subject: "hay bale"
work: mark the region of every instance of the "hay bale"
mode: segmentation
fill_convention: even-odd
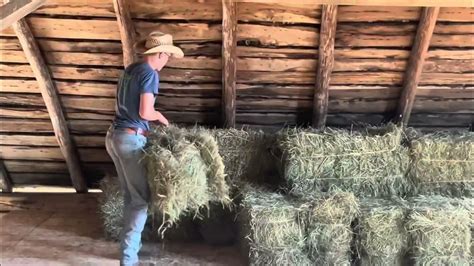
[[[407,226],[411,241],[411,253],[416,265],[472,265],[471,249],[471,231],[474,221],[474,202],[472,198],[466,199],[452,199],[439,196],[435,196],[425,197],[421,196],[411,200],[411,210],[408,217]]]
[[[406,217],[408,209],[407,202],[400,199],[396,200],[376,199],[366,199],[361,201],[361,212],[355,230],[358,236],[357,247],[358,259],[361,266],[372,265],[378,266],[387,265],[405,265],[405,259],[408,248],[408,235],[405,228]]]
[[[354,194],[346,192],[333,192],[321,197],[312,199],[304,204],[306,210],[307,208],[307,231],[306,248],[313,265],[351,265],[351,243],[353,240],[353,233],[350,225],[359,213],[359,204]]]
[[[410,139],[410,147],[413,164],[410,172],[419,193],[428,195],[431,194],[442,194],[448,196],[459,196],[474,197],[474,132],[468,132],[453,134],[439,132],[425,135],[416,135]]]
[[[280,132],[278,143],[283,155],[284,178],[288,184],[291,193],[298,195],[305,195],[339,189],[354,193],[358,196],[371,196],[402,195],[409,194],[412,188],[412,184],[405,176],[409,161],[408,150],[400,145],[403,130],[391,124],[381,128],[369,128],[356,132],[343,129],[327,129],[323,131],[317,131],[297,129],[288,129]]]
[[[301,225],[302,221],[300,216],[301,212],[296,203],[289,201],[285,196],[259,188],[252,188],[247,186],[243,190],[242,195],[241,210],[238,216],[238,220],[240,227],[240,235],[244,251],[248,256],[251,265],[312,265],[303,250],[305,245],[304,229]]]
[[[151,210],[165,218],[163,222],[164,228],[168,227],[177,222],[181,216],[192,215],[199,218],[203,209],[207,209],[210,201],[218,201],[224,204],[230,204],[229,189],[225,181],[222,159],[217,151],[217,144],[207,131],[197,128],[190,130],[172,126],[168,127],[156,127],[149,136],[144,158],[146,165],[151,194]]]
[[[276,171],[275,158],[271,155],[271,150],[274,145],[275,141],[274,135],[260,131],[237,129],[214,129],[212,132],[219,146],[219,153],[222,157],[225,167],[225,171],[229,182],[236,183],[243,181],[262,183],[265,178],[276,176],[279,174]]]

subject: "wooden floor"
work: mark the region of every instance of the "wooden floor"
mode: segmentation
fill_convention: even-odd
[[[97,213],[97,194],[36,194],[17,193],[9,195],[0,195],[0,265],[4,266],[9,265],[118,265],[119,261],[118,244],[104,239],[99,217]],[[145,243],[140,255],[142,265],[243,265],[236,247],[211,247],[203,244],[159,243]]]

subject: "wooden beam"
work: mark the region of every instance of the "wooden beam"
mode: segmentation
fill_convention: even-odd
[[[420,80],[425,59],[426,58],[430,42],[440,9],[439,7],[424,7],[422,10],[416,35],[407,66],[404,79],[401,96],[396,110],[395,121],[400,122],[404,125],[407,125],[410,118],[411,111],[415,100],[416,93],[416,89]]]
[[[316,86],[314,96],[312,125],[316,128],[321,128],[325,126],[328,106],[328,93],[330,81],[330,78],[334,63],[334,48],[337,20],[337,5],[322,5],[322,12],[319,47],[318,58],[318,64],[316,82]]]
[[[83,175],[77,150],[74,143],[71,139],[69,131],[59,99],[58,93],[52,80],[51,75],[32,33],[25,19],[22,19],[12,24],[12,26],[19,40],[25,54],[33,71],[34,75],[38,82],[40,91],[49,114],[55,135],[59,144],[62,153],[66,161],[73,184],[77,192],[87,192],[86,181]]]
[[[126,0],[113,0],[113,3],[118,25],[120,33],[121,40],[123,53],[123,62],[125,68],[131,64],[135,61],[135,53],[133,47],[135,40],[135,31],[132,19],[131,18]]]
[[[474,7],[472,0],[407,0],[394,0],[390,1],[384,0],[300,0],[296,2],[299,4],[313,4],[342,5],[365,6],[386,6],[419,7]],[[293,0],[233,0],[236,2],[248,2],[263,3],[272,4],[276,3],[281,4],[293,4],[297,3]]]
[[[45,3],[46,0],[13,0],[15,1],[8,2],[1,6],[0,7],[0,31],[8,27],[13,23],[18,20],[24,17],[34,11]]]
[[[1,192],[6,193],[11,193],[12,191],[12,184],[11,179],[3,161],[4,160],[0,160],[0,188]]]
[[[223,83],[222,102],[223,126],[226,128],[235,127],[236,101],[236,84],[237,62],[236,50],[237,42],[237,27],[236,4],[233,0],[222,0],[223,13],[222,28],[223,37],[222,54],[223,66],[222,79]]]

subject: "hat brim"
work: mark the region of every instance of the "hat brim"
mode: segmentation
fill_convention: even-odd
[[[147,49],[144,47],[146,40],[144,39],[135,43],[134,47],[137,53],[145,55],[149,54],[162,53],[160,52],[166,53],[170,53],[171,57],[178,58],[183,58],[184,56],[184,52],[179,47],[172,45],[162,45]]]

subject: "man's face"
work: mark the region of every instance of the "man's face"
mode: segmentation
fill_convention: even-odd
[[[157,72],[158,71],[160,71],[167,63],[169,59],[170,55],[171,54],[165,53],[159,53],[155,55],[155,60],[154,60]]]

